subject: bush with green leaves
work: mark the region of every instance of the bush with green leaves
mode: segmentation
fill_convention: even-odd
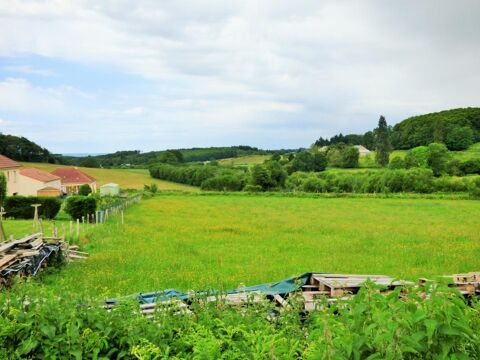
[[[30,286],[0,293],[0,326],[1,332],[0,359],[32,358],[49,359],[108,359],[127,358],[150,359],[184,358],[205,359],[392,359],[415,358],[420,359],[451,358],[459,359],[480,358],[480,322],[478,318],[480,303],[474,300],[469,305],[458,291],[443,286],[414,289],[401,293],[399,288],[387,294],[381,294],[374,285],[369,285],[351,299],[332,302],[320,299],[317,310],[303,315],[301,302],[294,296],[289,299],[291,307],[288,311],[279,311],[273,302],[265,301],[240,308],[220,306],[213,302],[205,305],[200,299],[192,299],[191,313],[160,309],[152,314],[152,319],[142,316],[134,299],[117,304],[114,311],[105,311],[100,300],[75,293],[57,293],[43,288]]]
[[[396,156],[391,159],[388,165],[388,168],[391,169],[402,169],[406,168],[404,159],[398,156]]]
[[[429,150],[427,146],[419,146],[409,150],[406,154],[405,159],[404,158],[406,168],[410,168],[417,167],[424,168],[428,167]]]
[[[39,217],[46,219],[54,219],[60,210],[62,202],[59,198],[51,197],[20,196],[11,196],[6,199],[4,206],[8,216],[17,219],[33,219],[34,215],[34,209],[33,204],[42,204],[39,208]]]
[[[237,176],[233,175],[224,174],[207,179],[202,182],[201,187],[202,190],[226,191],[241,191],[243,187],[243,183],[241,179]]]
[[[83,196],[87,196],[92,193],[92,191],[91,187],[87,184],[84,184],[80,186],[78,190],[78,195]]]
[[[471,127],[465,126],[463,127],[456,127],[449,131],[445,138],[445,143],[449,150],[466,150],[469,146],[473,144],[474,138],[474,133]]]
[[[145,184],[144,185],[144,191],[149,192],[152,194],[156,194],[158,192],[158,188],[157,184],[153,183],[149,185]]]
[[[310,173],[298,172],[290,175],[286,182],[286,188],[291,191],[347,193],[395,193],[402,192],[425,193],[430,193],[435,191],[433,173],[431,169],[414,168],[408,169],[369,171],[361,172],[354,174],[342,172],[332,173]]]
[[[464,161],[460,165],[460,170],[465,174],[480,174],[480,159],[476,158],[475,158]]]
[[[66,202],[65,211],[73,220],[82,219],[82,217],[86,218],[92,214],[94,214],[97,209],[97,200],[95,197],[87,196],[72,196],[67,198]]]
[[[478,178],[476,178],[470,185],[469,190],[470,194],[473,198],[480,199],[480,177]]]
[[[450,155],[449,151],[445,145],[440,143],[431,143],[428,147],[429,154],[427,163],[432,170],[435,176],[439,176],[446,172],[447,163],[450,159]]]

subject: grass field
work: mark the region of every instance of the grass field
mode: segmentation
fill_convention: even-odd
[[[480,202],[456,200],[342,198],[338,199],[291,198],[284,197],[207,195],[174,195],[163,195],[144,200],[127,211],[123,228],[118,224],[101,225],[89,235],[84,247],[91,255],[88,261],[69,265],[58,274],[44,278],[47,286],[84,292],[97,296],[117,296],[137,292],[147,292],[166,288],[191,289],[234,287],[241,283],[248,285],[277,280],[309,271],[353,273],[382,273],[409,279],[467,271],[480,270],[479,218]]]
[[[119,184],[121,188],[142,189],[145,184],[149,184],[156,183],[159,189],[160,190],[198,191],[198,188],[190,186],[152,178],[149,174],[148,170],[144,169],[111,169],[89,168],[85,168],[79,167],[79,169],[92,176],[97,179],[97,185],[100,186],[107,183],[113,182]],[[50,172],[62,165],[39,163],[21,163],[26,167],[34,167],[49,172]]]
[[[271,155],[250,155],[246,156],[223,159],[218,161],[221,166],[247,166],[259,164],[263,163],[266,160],[271,158]]]

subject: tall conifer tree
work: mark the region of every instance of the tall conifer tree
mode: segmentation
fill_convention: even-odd
[[[389,161],[389,156],[392,148],[390,142],[387,123],[383,115],[379,118],[378,127],[375,131],[376,153],[376,161],[380,166],[384,167],[388,165]]]

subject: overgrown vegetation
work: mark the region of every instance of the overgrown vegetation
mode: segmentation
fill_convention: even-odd
[[[421,290],[411,290],[401,297],[398,290],[385,296],[370,288],[362,290],[352,301],[318,305],[322,309],[303,316],[298,302],[292,301],[292,310],[279,313],[272,303],[267,302],[239,309],[222,307],[212,303],[206,306],[197,301],[192,304],[194,314],[178,313],[172,310],[153,313],[154,319],[147,319],[138,313],[138,304],[127,302],[110,312],[105,311],[95,299],[86,298],[74,293],[58,294],[33,288],[19,289],[15,292],[0,294],[0,326],[1,332],[0,357],[4,359],[45,358],[110,359],[114,358],[141,359],[193,358],[204,359],[268,359],[275,358],[290,359],[405,358],[477,358],[480,354],[480,324],[478,317],[480,306],[476,301],[468,306],[457,292],[440,286],[425,300]]]

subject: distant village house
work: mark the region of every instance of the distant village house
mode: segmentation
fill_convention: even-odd
[[[97,189],[96,184],[96,179],[86,174],[78,169],[74,167],[62,167],[55,170],[50,173],[57,176],[61,179],[61,189],[64,194],[77,194],[80,186],[85,184],[89,185],[92,190],[92,192],[96,192]]]

